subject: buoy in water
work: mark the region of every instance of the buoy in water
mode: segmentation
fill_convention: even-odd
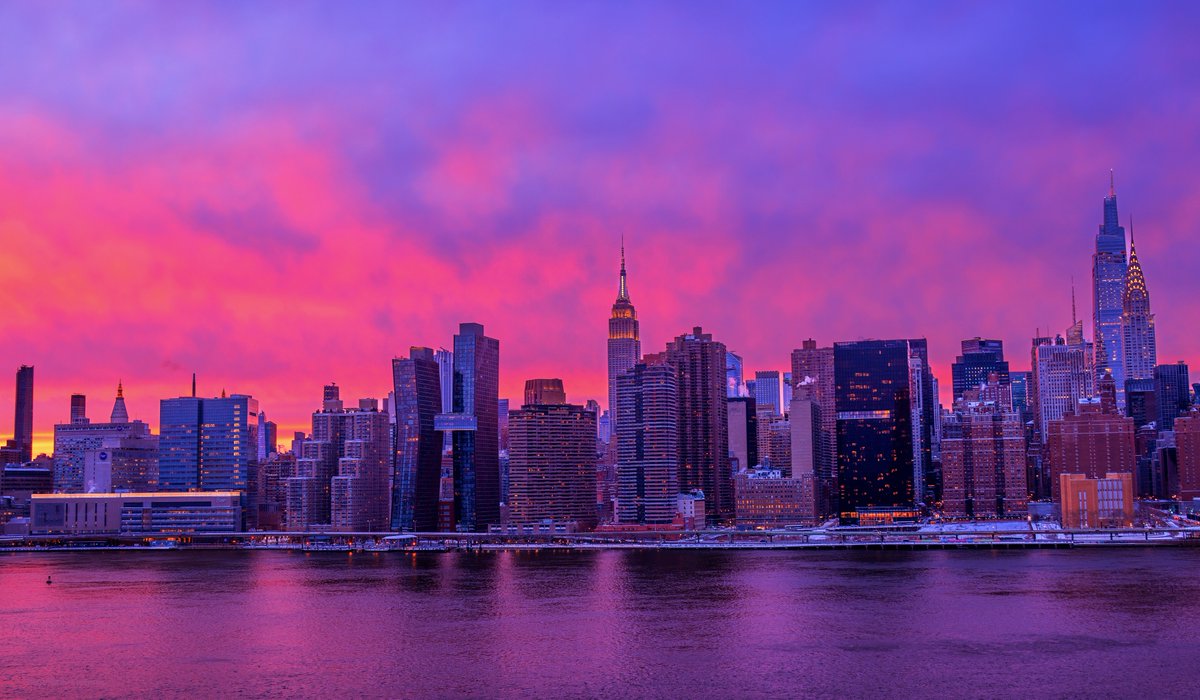
[[[48,585],[52,584],[52,580],[50,576],[48,576],[46,582],[47,586]]]

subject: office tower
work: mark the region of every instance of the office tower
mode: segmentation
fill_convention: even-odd
[[[743,390],[744,364],[741,356],[729,350],[726,356],[726,369],[727,397],[732,398],[743,396]]]
[[[758,464],[757,421],[755,401],[753,397],[729,397],[727,401],[728,435],[730,456],[736,461],[738,470],[751,469]]]
[[[128,446],[131,451],[147,446],[151,437],[149,426],[141,421],[129,422],[127,413],[123,422],[91,423],[83,416],[76,415],[72,422],[54,425],[54,489],[61,493],[105,492],[119,487],[126,482],[146,483],[157,480],[157,460],[154,465],[147,464],[132,451],[134,462],[130,466],[121,465],[120,460],[104,459],[94,466],[98,471],[89,480],[86,467],[90,453],[102,450],[107,442],[109,449],[118,446],[122,438],[134,441]],[[123,390],[119,385],[117,394],[120,405],[124,405]],[[155,472],[138,477],[137,471],[151,469]],[[136,476],[128,477],[122,476],[122,471],[132,471]],[[115,485],[111,472],[116,469]]]
[[[343,440],[337,475],[332,478],[331,491],[331,525],[336,531],[352,532],[385,530],[390,524],[388,488],[391,464],[391,426],[388,414],[380,410],[376,399],[361,399],[357,410],[346,411],[343,418],[342,432]]]
[[[448,414],[453,412],[453,389],[454,385],[453,352],[442,347],[434,354],[439,368],[439,378],[441,390],[441,396],[440,413]],[[452,432],[446,430],[443,434],[443,451],[448,454],[452,448]]]
[[[575,523],[580,530],[594,529],[597,520],[596,499],[596,469],[597,465],[595,413],[580,406],[553,401],[549,403],[529,403],[510,414],[509,497],[507,501],[509,522],[515,524],[537,523],[548,520],[558,523]]]
[[[608,372],[608,397],[610,416],[615,432],[619,422],[619,413],[616,409],[616,380],[638,362],[641,356],[640,333],[636,312],[628,293],[624,248],[622,243],[618,294],[612,308],[608,328],[607,354]]]
[[[924,467],[929,454],[931,434],[925,418],[927,407],[933,401],[925,392],[931,384],[924,369],[925,344],[923,340],[873,340],[834,344],[834,355],[838,472],[841,518],[846,521],[864,523],[916,517],[923,497]]]
[[[1157,358],[1155,321],[1150,309],[1150,299],[1144,275],[1137,256],[1131,228],[1130,253],[1122,298],[1123,310],[1121,317],[1122,344],[1124,359],[1123,390],[1125,381],[1153,378]],[[1114,372],[1114,380],[1119,378]]]
[[[1044,337],[1034,338],[1031,354],[1033,385],[1032,399],[1034,418],[1041,442],[1045,444],[1048,438],[1049,423],[1056,420],[1073,411],[1080,401],[1095,395],[1095,354],[1092,344],[1076,338],[1077,323],[1070,334],[1075,343],[1069,342],[1060,335],[1052,340]]]
[[[944,485],[943,496],[943,509],[946,516],[974,518],[1005,517],[1024,517],[1027,509],[1027,488],[1025,436],[1020,416],[1012,407],[1010,387],[999,384],[999,376],[994,373],[981,387],[966,390],[955,403],[953,412],[943,417],[941,454]]]
[[[815,340],[809,339],[802,342],[802,347],[791,352],[793,382],[809,385],[811,399],[818,409],[820,422],[820,449],[817,456],[819,484],[836,487],[837,462],[834,357],[833,347],[817,348]],[[836,492],[823,495],[832,503],[836,498]]]
[[[1095,240],[1095,251],[1092,258],[1094,359],[1091,364],[1101,373],[1105,368],[1112,370],[1114,380],[1118,390],[1118,404],[1124,407],[1125,359],[1122,319],[1127,268],[1125,230],[1118,224],[1117,200],[1110,176],[1110,192],[1103,202],[1103,220]]]
[[[1030,397],[1032,377],[1032,371],[1010,371],[1010,383],[1013,409],[1021,415],[1023,422],[1028,422],[1033,414],[1030,405]]]
[[[807,480],[808,484],[803,487],[806,493],[811,494],[812,501],[807,507],[813,517],[823,516],[833,512],[828,496],[833,487],[820,476],[821,452],[823,448],[821,437],[821,415],[820,408],[815,399],[814,385],[810,383],[800,383],[795,386],[789,407],[790,447],[791,462],[788,474],[792,479]]]
[[[525,382],[524,397],[524,405],[542,405],[567,404],[566,397],[562,379],[553,378],[551,379],[530,379]]]
[[[1077,473],[1061,474],[1056,481],[1056,492],[1061,492],[1060,505],[1062,527],[1072,529],[1132,527],[1134,511],[1132,475],[1122,472],[1093,477]]]
[[[182,397],[160,400],[159,489],[165,491],[248,491],[255,482],[254,473],[257,463],[258,400],[246,395],[236,394],[217,398]]]
[[[393,359],[393,371],[396,415],[395,472],[393,478],[392,527],[397,530],[434,531],[437,526],[437,508],[443,438],[435,426],[436,417],[441,411],[441,389],[439,365],[432,350],[424,347],[411,347],[408,358]]]
[[[794,393],[793,375],[789,372],[785,372],[783,375],[783,412],[786,412],[790,406]]]
[[[18,369],[16,376],[16,384],[14,442],[19,452],[19,462],[24,463],[32,461],[33,428],[33,394],[34,372],[33,366],[23,365]]]
[[[783,377],[780,371],[775,370],[771,371],[755,371],[754,396],[758,410],[768,409],[771,415],[776,416],[782,415],[785,409],[783,402]]]
[[[1176,417],[1174,427],[1179,488],[1178,499],[1186,503],[1200,498],[1200,412],[1190,412]]]
[[[789,418],[784,416],[773,416],[765,421],[766,431],[766,451],[767,461],[772,468],[780,470],[784,477],[792,477],[792,431]],[[764,424],[760,422],[760,428]]]
[[[1125,395],[1126,399],[1125,414],[1133,419],[1135,427],[1140,428],[1149,424],[1155,424],[1159,417],[1156,383],[1154,379],[1139,379],[1137,380],[1127,380]]]
[[[1190,409],[1189,382],[1189,368],[1185,362],[1180,361],[1174,364],[1163,364],[1155,367],[1153,374],[1158,411],[1157,422],[1159,432],[1172,430],[1176,416]]]
[[[453,413],[442,417],[439,428],[453,432],[453,472],[457,529],[461,531],[486,531],[489,525],[500,522],[500,487],[498,393],[499,371],[499,341],[484,335],[484,326],[476,323],[463,323],[454,339]]]
[[[705,511],[710,522],[732,521],[734,513],[732,473],[729,466],[728,443],[728,428],[724,366],[726,349],[723,343],[715,341],[698,326],[690,332],[677,337],[667,346],[666,359],[676,370],[678,381],[679,460],[678,479],[680,492],[703,491],[706,499]]]
[[[86,397],[82,394],[72,394],[70,398],[70,423],[75,424],[88,422],[86,415]]]
[[[1010,384],[1009,363],[1004,360],[1002,341],[976,337],[961,341],[962,353],[952,365],[952,393],[955,400],[961,398],[965,390],[974,388],[988,381],[989,376],[993,374],[997,375],[1001,383]]]
[[[673,522],[677,506],[680,440],[679,435],[679,384],[675,368],[667,363],[663,354],[648,356],[617,378],[616,389],[618,419],[616,423],[618,462],[618,522],[634,524],[667,524]]]
[[[1060,476],[1064,474],[1082,474],[1090,478],[1100,478],[1111,472],[1126,472],[1133,475],[1136,471],[1135,429],[1132,419],[1118,414],[1102,412],[1100,403],[1094,399],[1081,400],[1073,412],[1049,423],[1048,430],[1047,454],[1053,498],[1059,498]]]
[[[276,423],[272,421],[266,421],[264,426],[265,428],[265,438],[266,448],[268,456],[278,453],[278,427]]]

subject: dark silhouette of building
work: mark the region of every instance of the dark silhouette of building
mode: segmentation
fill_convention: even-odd
[[[1185,362],[1180,361],[1174,364],[1162,364],[1154,367],[1154,379],[1158,410],[1157,422],[1159,431],[1172,430],[1175,418],[1179,414],[1188,410],[1191,406],[1189,387],[1189,368]]]
[[[733,476],[729,465],[725,362],[726,349],[723,343],[715,341],[698,326],[690,332],[677,337],[667,346],[666,359],[676,370],[678,382],[679,464],[678,475],[679,487],[682,492],[691,492],[698,489],[704,492],[706,517],[713,522],[732,521],[734,514]]]
[[[575,522],[580,530],[593,529],[596,523],[596,414],[584,407],[556,402],[544,404],[528,404],[510,414],[509,497],[507,501],[509,522],[515,524],[537,523],[546,520],[565,523]]]
[[[526,379],[524,393],[524,405],[543,405],[566,404],[566,395],[562,379],[557,378]]]
[[[34,372],[33,366],[23,365],[18,369],[16,376],[16,386],[14,432],[14,442],[19,452],[19,461],[23,464],[32,460],[33,430]]]
[[[952,376],[953,398],[956,400],[962,397],[964,390],[975,388],[987,381],[992,374],[996,375],[1001,383],[1006,385],[1010,383],[1009,363],[1004,360],[1002,341],[976,337],[962,341],[962,353],[951,366]]]
[[[483,324],[463,323],[454,338],[453,415],[460,423],[453,431],[453,470],[457,529],[461,531],[486,531],[489,525],[500,523],[500,487],[498,394],[499,372],[499,341],[485,335]]]
[[[437,431],[435,423],[441,407],[441,393],[439,367],[433,349],[424,347],[411,347],[408,358],[394,358],[393,370],[396,422],[395,457],[392,502],[392,528],[400,530],[433,531],[437,528],[439,480],[441,472],[442,434]]]
[[[674,367],[667,363],[663,354],[648,356],[617,378],[616,388],[618,419],[616,425],[618,496],[618,521],[623,524],[668,524],[674,520],[680,489],[678,479],[679,449],[679,391],[677,374]]]

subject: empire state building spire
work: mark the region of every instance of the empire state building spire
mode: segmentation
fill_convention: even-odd
[[[625,252],[623,239],[622,235],[621,250],[621,263],[619,281],[619,288],[617,298],[617,302],[630,302],[627,285],[627,277],[625,261]]]

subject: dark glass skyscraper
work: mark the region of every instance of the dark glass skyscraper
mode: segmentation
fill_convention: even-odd
[[[834,344],[834,361],[837,431],[838,479],[841,517],[846,521],[860,522],[874,518],[909,517],[916,513],[925,479],[923,468],[928,454],[924,439],[929,432],[924,420],[925,408],[924,383],[928,372],[921,367],[925,353],[924,341],[892,340],[873,340]]]
[[[453,447],[455,510],[458,520],[457,528],[461,531],[485,531],[489,525],[500,522],[499,420],[498,415],[499,341],[484,335],[484,326],[476,323],[463,323],[454,339],[454,372],[453,397],[454,413],[466,423],[472,423],[474,428],[455,430],[453,434]]]
[[[734,513],[733,480],[729,461],[728,424],[725,365],[726,347],[697,326],[690,332],[679,336],[667,346],[666,357],[677,373],[679,400],[679,488],[682,493],[702,489],[706,499],[705,513],[708,520],[714,522],[732,520]]]
[[[1188,411],[1190,406],[1189,381],[1189,369],[1186,363],[1180,361],[1174,364],[1162,364],[1154,368],[1154,379],[1158,413],[1158,430],[1163,431],[1173,430],[1175,418],[1179,415]]]
[[[965,390],[975,388],[988,381],[990,375],[996,374],[1001,385],[1010,385],[1010,374],[1008,362],[1004,360],[1002,341],[977,338],[962,341],[962,353],[952,365],[952,387],[953,397],[956,401],[961,398]]]
[[[396,420],[395,463],[392,502],[392,528],[400,530],[433,531],[437,525],[438,490],[443,437],[435,428],[435,419],[441,408],[441,394],[439,366],[432,348],[412,347],[408,358],[393,359],[393,371]]]
[[[14,442],[19,451],[21,463],[32,461],[33,426],[34,366],[22,365],[18,370],[16,376],[16,384],[14,438]]]
[[[1110,193],[1103,201],[1103,221],[1096,236],[1092,270],[1095,368],[1097,376],[1101,376],[1106,368],[1111,370],[1117,390],[1119,406],[1124,406],[1125,366],[1125,355],[1122,329],[1123,299],[1127,269],[1125,230],[1119,223],[1115,190],[1110,182]]]

